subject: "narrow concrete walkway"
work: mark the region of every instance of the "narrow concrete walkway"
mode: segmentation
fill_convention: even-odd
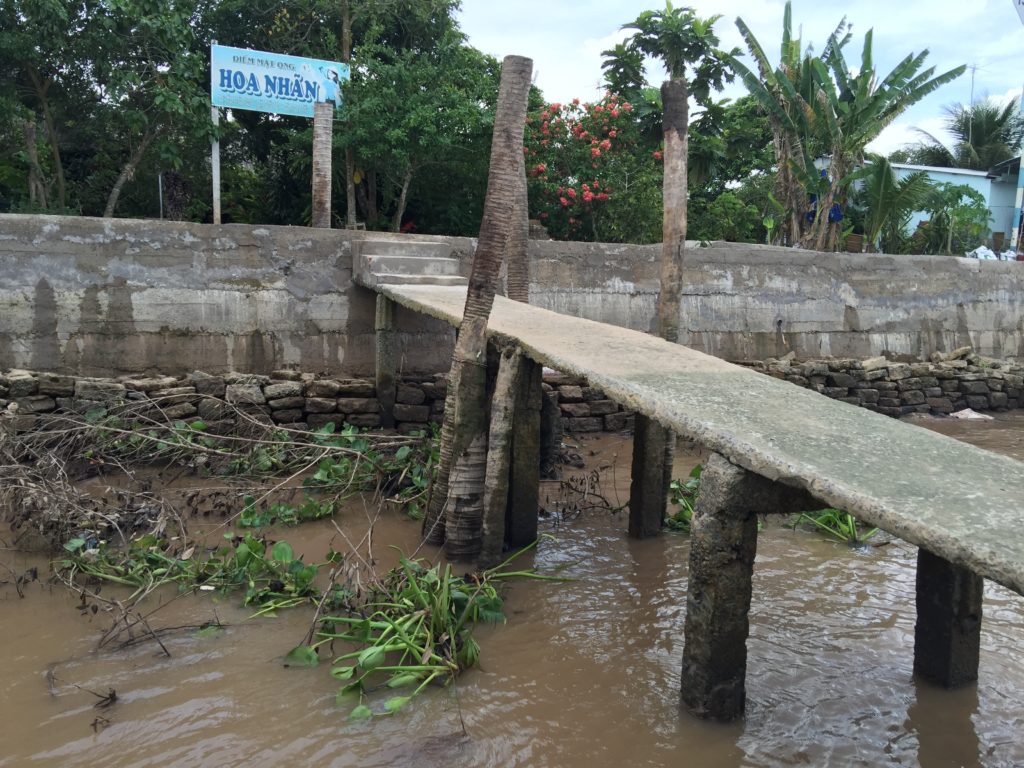
[[[517,342],[532,359],[560,371],[582,376],[617,401],[651,417],[759,476],[806,490],[826,505],[834,506],[970,571],[1024,594],[1024,464],[906,423],[823,397],[815,393],[646,334],[564,315],[497,297],[490,321],[490,334]],[[401,305],[456,325],[460,322],[466,291],[459,287],[381,285],[376,289]]]

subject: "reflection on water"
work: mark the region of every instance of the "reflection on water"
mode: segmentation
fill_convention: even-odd
[[[325,669],[283,669],[278,658],[303,638],[312,615],[304,610],[249,622],[233,598],[175,600],[157,614],[164,626],[197,623],[216,616],[230,625],[220,636],[200,638],[188,632],[169,642],[170,660],[145,642],[114,653],[93,653],[100,620],[78,614],[74,596],[34,584],[22,601],[7,587],[0,588],[0,680],[0,766],[257,766],[278,764],[332,766],[669,766],[1008,766],[1024,764],[1024,718],[1018,703],[1024,695],[1024,600],[997,586],[987,585],[979,686],[949,693],[912,679],[915,550],[899,542],[859,552],[770,520],[759,539],[749,646],[748,715],[740,724],[720,725],[699,722],[680,712],[678,697],[689,541],[678,534],[640,543],[625,538],[625,516],[590,513],[575,521],[546,525],[559,540],[542,543],[534,559],[541,571],[563,566],[572,583],[516,582],[507,587],[508,624],[482,631],[482,669],[464,675],[455,687],[433,690],[396,718],[349,724],[332,701],[337,686]],[[287,532],[299,549],[324,551],[333,528],[318,524]],[[985,440],[1019,449],[1024,422],[979,431]],[[411,546],[417,524],[392,519],[375,538]],[[100,714],[86,689],[104,692],[112,686],[118,692],[118,704]],[[604,457],[629,455],[628,445],[605,439],[589,444]],[[98,713],[111,721],[95,734],[91,725]],[[16,571],[29,561],[4,556]],[[622,460],[614,484],[622,488]]]

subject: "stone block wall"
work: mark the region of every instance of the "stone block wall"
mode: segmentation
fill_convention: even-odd
[[[945,415],[968,408],[977,411],[1004,411],[1024,407],[1024,364],[989,359],[975,354],[967,347],[948,353],[936,353],[929,363],[900,363],[877,357],[866,359],[816,359],[800,361],[794,357],[744,363],[751,368],[802,387],[813,389],[826,396],[890,416],[897,417],[918,413]]]
[[[290,370],[275,370],[268,375],[231,372],[219,375],[198,371],[182,376],[125,376],[114,379],[76,376],[14,369],[0,375],[0,412],[6,412],[20,430],[35,427],[41,414],[60,412],[79,413],[120,411],[160,421],[200,419],[205,422],[221,422],[239,408],[250,416],[262,417],[289,429],[314,430],[329,424],[373,429],[381,425],[381,409],[373,381],[359,378],[331,378]],[[631,430],[634,416],[578,378],[549,373],[542,386],[563,415],[562,428],[572,433]],[[404,377],[397,387],[394,415],[398,433],[421,431],[442,422],[447,386],[446,374]]]
[[[558,373],[546,372],[543,379],[543,386],[545,395],[560,414],[563,431],[570,433],[610,432],[630,431],[634,428],[635,415],[614,401],[607,398],[601,390],[589,386],[583,378]]]

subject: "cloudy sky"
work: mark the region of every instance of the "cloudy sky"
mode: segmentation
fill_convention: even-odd
[[[974,67],[974,100],[989,96],[1002,100],[1020,95],[1024,76],[1024,28],[1013,4],[1024,0],[812,0],[793,0],[794,32],[801,27],[804,44],[812,43],[818,51],[844,14],[853,26],[854,38],[847,48],[847,60],[859,62],[864,33],[873,27],[876,70],[884,76],[908,53],[929,49],[928,63],[941,73],[962,64]],[[618,29],[644,10],[664,7],[659,0],[523,0],[501,3],[490,0],[462,0],[461,24],[472,45],[499,58],[512,53],[533,58],[536,83],[551,102],[595,98],[600,92],[602,53],[628,34]],[[741,16],[769,54],[777,61],[784,6],[783,0],[762,0],[753,3],[736,0],[676,0],[675,6],[690,4],[701,16],[722,15],[715,28],[725,48],[743,45],[734,21]],[[944,105],[971,102],[972,84],[970,71],[905,112],[871,147],[883,153],[916,139],[914,127],[940,133]],[[734,97],[744,94],[743,85],[733,85],[723,95]],[[649,80],[658,83],[663,75],[650,67]]]

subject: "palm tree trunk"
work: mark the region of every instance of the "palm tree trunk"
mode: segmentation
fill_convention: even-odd
[[[331,228],[331,186],[332,174],[331,170],[334,104],[325,102],[314,104],[314,118],[312,144],[312,226],[319,228]]]
[[[687,205],[688,183],[687,175],[688,123],[687,84],[683,78],[674,78],[663,83],[661,88],[664,107],[663,128],[665,147],[664,158],[663,205],[663,231],[660,270],[660,291],[658,305],[659,333],[666,341],[678,342],[680,303],[687,219]]]
[[[512,213],[512,230],[508,240],[506,257],[507,275],[507,297],[512,300],[529,303],[529,271],[528,248],[529,235],[528,198],[524,153],[520,152],[517,156],[519,169]]]
[[[435,541],[444,536],[447,554],[455,560],[476,557],[481,545],[484,483],[488,425],[486,394],[486,327],[498,283],[501,264],[512,227],[507,203],[516,193],[532,67],[532,60],[510,55],[503,61],[483,218],[467,290],[467,298],[452,361],[448,396],[443,425],[438,474],[424,521],[424,529]]]
[[[674,78],[662,84],[664,152],[663,210],[663,229],[658,308],[659,335],[667,341],[678,343],[687,217],[688,179],[687,175],[688,123],[687,82],[681,78]],[[630,485],[630,533],[635,537],[641,538],[657,532],[665,515],[675,444],[674,434],[659,424],[645,418],[638,418],[634,438],[632,476],[638,479]]]
[[[346,207],[346,228],[351,229],[355,228],[357,218],[356,213],[356,196],[354,179],[355,167],[355,154],[352,145],[345,148]],[[352,35],[352,25],[350,0],[342,0],[341,5],[342,14],[341,59],[342,63],[349,64],[351,59]]]

